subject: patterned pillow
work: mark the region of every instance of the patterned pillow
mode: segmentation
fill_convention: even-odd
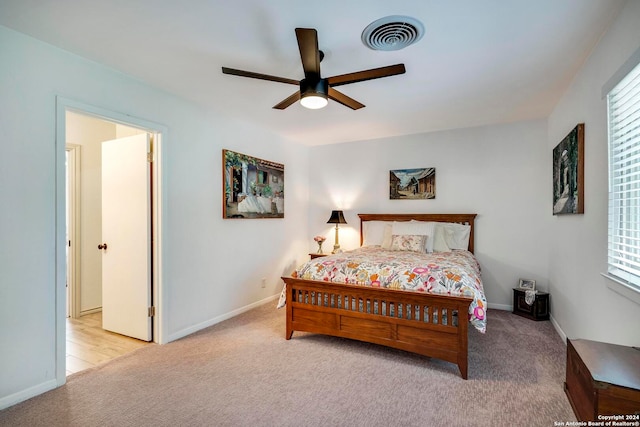
[[[435,222],[429,222],[412,220],[410,221],[393,221],[392,234],[399,235],[424,235],[428,236],[425,242],[426,246],[426,252],[428,253],[433,252],[433,238],[435,231]]]
[[[391,245],[390,250],[398,251],[425,252],[425,243],[427,239],[427,235],[392,235]]]

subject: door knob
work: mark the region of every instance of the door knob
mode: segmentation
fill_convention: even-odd
[[[98,249],[103,250],[103,249],[106,250],[107,248],[107,244],[105,243],[101,244],[99,244],[98,247]]]

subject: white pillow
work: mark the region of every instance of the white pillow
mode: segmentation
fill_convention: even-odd
[[[362,246],[383,245],[385,234],[385,227],[389,226],[390,227],[392,223],[387,221],[363,221],[363,242]]]
[[[433,252],[433,247],[434,241],[433,237],[435,233],[435,222],[418,221],[412,220],[410,221],[394,221],[392,229],[392,235],[423,235],[427,236],[426,246],[425,248],[426,252]]]
[[[384,249],[390,249],[392,244],[392,223],[387,223],[385,226],[384,230],[382,243],[381,247]]]
[[[461,249],[468,250],[469,241],[470,237],[470,225],[466,225],[455,223],[446,223],[445,226],[449,231],[445,236],[447,243],[448,247],[452,249]]]
[[[435,224],[434,242],[433,251],[436,252],[451,252],[451,248],[447,245],[448,236],[453,236],[453,230],[449,229],[444,225],[440,223]]]
[[[362,246],[366,246],[381,245],[383,235],[384,225],[384,221],[365,221],[362,226],[363,228],[363,242]]]

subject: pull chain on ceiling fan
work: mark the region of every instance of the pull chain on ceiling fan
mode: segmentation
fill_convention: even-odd
[[[361,71],[325,78],[321,78],[320,63],[324,55],[318,48],[318,38],[316,29],[296,28],[295,31],[300,53],[301,60],[305,77],[301,80],[297,80],[223,67],[222,72],[227,74],[289,84],[298,85],[299,90],[273,107],[273,108],[283,110],[299,100],[305,108],[317,109],[326,106],[328,102],[328,98],[354,110],[362,109],[365,105],[334,89],[337,86],[401,74],[405,73],[405,64],[399,64]]]

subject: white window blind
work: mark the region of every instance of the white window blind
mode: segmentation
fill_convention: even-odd
[[[640,290],[640,65],[638,65],[608,93],[609,140],[609,191],[608,224],[608,273],[628,284]]]

